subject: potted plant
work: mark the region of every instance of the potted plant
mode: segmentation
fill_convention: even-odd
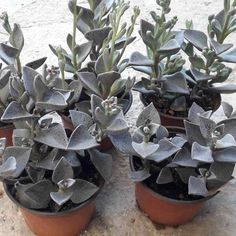
[[[131,177],[135,182],[135,192],[138,205],[150,218],[153,222],[168,225],[178,225],[183,224],[191,220],[198,212],[201,208],[204,202],[216,195],[221,187],[234,177],[232,175],[236,161],[235,156],[236,152],[235,129],[236,120],[230,105],[226,103],[222,104],[216,112],[206,111],[195,103],[190,107],[188,118],[185,123],[186,134],[178,131],[169,132],[164,126],[160,125],[160,117],[152,103],[141,112],[136,122],[137,128],[134,132],[133,136],[126,139],[126,152],[130,154]]]
[[[111,174],[112,160],[111,155],[102,153],[95,148],[99,145],[94,137],[89,133],[88,129],[84,124],[80,124],[72,131],[70,126],[66,126],[62,117],[56,112],[51,112],[42,116],[34,116],[26,117],[23,113],[14,116],[26,126],[14,130],[13,135],[13,147],[8,147],[3,151],[2,162],[0,166],[0,175],[3,182],[5,191],[9,197],[20,209],[27,224],[34,233],[38,235],[72,235],[70,236],[78,235],[88,225],[95,210],[95,201],[96,197],[103,185],[105,180],[108,180]],[[11,113],[17,112],[13,110]]]
[[[69,54],[65,49],[61,49],[61,54],[59,55],[56,49],[57,47],[50,45],[50,47],[54,54],[59,58],[64,58],[65,64],[65,71],[68,72],[73,73],[73,80],[79,79],[83,85],[84,89],[80,101],[89,100],[91,95],[93,93],[99,96],[103,99],[113,96],[118,96],[119,104],[122,106],[125,113],[128,111],[132,103],[132,95],[130,91],[132,84],[133,86],[134,79],[122,79],[121,74],[127,66],[127,59],[122,59],[127,46],[134,41],[135,37],[132,37],[135,23],[139,13],[139,9],[135,6],[130,25],[125,22],[122,22],[122,15],[129,9],[129,3],[125,3],[123,0],[115,1],[114,0],[110,1],[105,0],[99,1],[88,1],[89,8],[85,8],[77,5],[77,0],[70,0],[68,5],[73,17],[73,27],[72,34],[68,34],[67,39],[67,44],[70,50]],[[77,42],[77,29],[81,32],[88,41],[80,45]],[[90,59],[85,65],[86,59]],[[115,90],[113,88],[115,87],[119,87]]]
[[[169,21],[165,18],[170,9],[170,0],[164,1],[157,1],[157,3],[162,9],[160,16],[153,12],[151,14],[155,24],[142,20],[140,24],[140,34],[147,48],[147,57],[142,55],[138,51],[132,54],[130,60],[130,64],[135,69],[143,72],[147,74],[150,78],[144,78],[135,84],[134,89],[140,92],[140,98],[145,105],[153,102],[160,114],[163,126],[175,126],[184,127],[183,121],[187,116],[189,109],[194,102],[208,110],[215,110],[219,107],[221,100],[220,93],[231,93],[235,92],[235,85],[224,84],[233,70],[224,63],[229,62],[235,63],[235,49],[228,50],[234,46],[231,44],[223,44],[224,39],[230,34],[235,31],[235,4],[228,1],[224,9],[215,16],[210,16],[208,28],[209,38],[202,32],[191,29],[192,25],[189,21],[187,25],[188,29],[179,31],[172,31],[177,19],[176,16]],[[182,48],[187,54],[191,63],[190,71],[183,68],[185,61],[178,53]],[[197,54],[195,49],[200,51],[201,55]],[[219,24],[221,29],[217,31]],[[186,42],[182,39],[186,38]],[[226,19],[224,26],[224,19]]]
[[[18,99],[21,99],[20,96],[23,95],[22,81],[22,63],[20,57],[20,55],[24,45],[24,37],[21,28],[19,24],[10,25],[8,15],[5,11],[1,16],[0,19],[2,22],[3,29],[6,31],[6,35],[9,37],[9,41],[0,43],[0,58],[4,65],[0,62],[0,115],[1,117],[9,103],[13,100],[15,96],[19,96]],[[6,137],[6,146],[12,145],[12,140],[11,138],[14,127],[11,123],[6,123],[0,122],[0,138]],[[37,60],[27,63],[26,66],[34,69],[38,69],[46,61],[46,56]]]

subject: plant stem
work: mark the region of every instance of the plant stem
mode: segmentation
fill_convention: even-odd
[[[73,17],[73,28],[72,43],[72,55],[73,65],[75,69],[76,71],[78,67],[77,66],[76,54],[75,50],[76,42],[76,32],[77,16],[77,0],[74,1]]]
[[[229,23],[230,17],[228,13],[226,16],[226,18],[224,22],[223,30],[218,41],[222,44],[227,36],[226,34],[228,25]]]

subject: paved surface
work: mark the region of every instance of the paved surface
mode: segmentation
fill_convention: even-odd
[[[235,227],[236,223],[236,182],[234,180],[225,187],[220,194],[206,204],[204,209],[192,222],[178,228],[164,227],[152,224],[150,220],[137,209],[134,197],[134,185],[127,176],[128,170],[128,162],[127,157],[119,155],[113,151],[114,157],[114,173],[112,178],[98,197],[97,206],[97,211],[94,219],[84,234],[84,236],[190,236],[232,236],[236,235]],[[0,11],[8,11],[10,16],[11,21],[20,23],[23,29],[25,37],[25,47],[22,54],[24,63],[43,56],[48,56],[48,64],[56,64],[56,59],[51,53],[48,47],[49,43],[56,45],[60,44],[65,45],[65,39],[68,32],[71,28],[71,16],[67,9],[67,0],[0,0]],[[207,16],[218,11],[222,6],[221,0],[200,0],[196,1],[188,0],[172,0],[173,15],[179,15],[178,27],[183,27],[186,19],[193,19],[194,23],[196,29],[205,29],[207,22]],[[21,215],[17,208],[11,203],[5,195],[0,184],[0,236],[31,236],[33,235],[25,225]],[[138,4],[142,11],[142,18],[149,18],[148,11],[156,9],[155,0],[131,0],[131,6]],[[133,125],[138,114],[137,110],[141,110],[142,106],[139,101],[136,93],[134,103],[131,109],[127,115],[128,122]],[[129,48],[129,53],[138,48],[143,49],[141,40],[137,39],[133,45]],[[235,100],[236,96],[228,95],[223,98],[233,103],[236,108]],[[235,80],[236,67],[234,67],[234,74],[230,79]],[[79,1],[85,6],[87,1]],[[4,39],[4,35],[0,34],[0,40]],[[134,74],[133,70],[126,72],[129,74]],[[232,38],[236,43],[236,34]],[[127,13],[125,19],[131,17]]]

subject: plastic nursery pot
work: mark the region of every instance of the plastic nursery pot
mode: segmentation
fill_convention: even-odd
[[[148,96],[141,93],[140,94],[140,99],[144,106],[146,106],[153,102],[154,105],[158,111],[160,116],[161,122],[162,125],[166,127],[171,126],[181,127],[184,128],[184,120],[188,119],[186,118],[188,117],[184,117],[172,116],[161,112],[155,101],[152,101],[152,99]],[[218,93],[209,93],[209,97],[210,95],[212,98],[213,106],[213,110],[215,110],[220,106],[221,100],[221,95]]]
[[[175,226],[184,224],[192,220],[196,214],[200,211],[203,206],[204,202],[216,195],[217,194],[197,200],[189,201],[177,200],[166,197],[156,192],[151,189],[143,182],[136,182],[135,185],[135,195],[137,203],[141,211],[143,211],[154,223],[166,225],[171,226]],[[132,170],[133,168],[133,157],[130,157],[130,164]]]
[[[3,184],[5,192],[8,196],[19,208],[21,212],[26,223],[33,233],[39,236],[78,236],[82,231],[86,229],[91,220],[96,208],[96,198],[104,183],[104,180],[100,186],[100,190],[96,193],[89,199],[87,201],[76,207],[66,211],[53,213],[49,212],[38,211],[26,208],[19,203],[14,197],[11,193],[9,187],[6,183]]]
[[[104,138],[101,142],[99,147],[97,148],[98,150],[103,152],[104,151],[110,150],[113,146],[113,145],[110,139],[108,138],[110,137],[105,137],[107,138]]]
[[[6,147],[11,146],[13,145],[12,141],[13,129],[14,131],[14,126],[9,124],[10,125],[5,125],[0,127],[0,138],[4,138],[5,136],[6,140]]]

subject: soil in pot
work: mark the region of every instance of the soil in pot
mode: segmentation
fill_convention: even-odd
[[[140,209],[155,223],[166,225],[173,226],[184,224],[192,220],[194,216],[198,213],[203,206],[204,202],[214,196],[207,197],[193,196],[188,195],[188,188],[186,184],[179,184],[180,180],[176,183],[165,184],[161,185],[156,183],[157,176],[151,171],[151,177],[141,182],[137,182],[135,185],[135,194],[137,203]],[[140,170],[140,159],[137,157],[131,157],[130,160],[131,169]],[[176,178],[180,178],[177,175]]]
[[[184,119],[187,119],[189,109],[193,103],[194,102],[201,106],[206,110],[215,110],[220,106],[221,102],[221,97],[219,93],[215,93],[205,90],[204,92],[206,99],[202,100],[190,99],[190,96],[186,97],[187,105],[187,110],[183,112],[177,112],[170,109],[170,104],[172,103],[168,100],[160,99],[158,95],[156,94],[149,95],[140,93],[140,99],[145,106],[146,106],[152,102],[158,111],[160,115],[162,125],[165,126],[172,126],[183,127],[184,129]]]
[[[69,201],[61,208],[59,208],[57,212],[52,212],[52,207],[55,211],[56,207],[53,201],[47,209],[37,210],[29,209],[25,207],[17,201],[16,191],[13,185],[5,182],[4,187],[5,191],[10,199],[19,207],[27,225],[36,235],[41,236],[77,236],[87,227],[91,220],[96,208],[96,198],[104,184],[104,181],[98,172],[96,171],[89,158],[81,158],[81,166],[88,171],[82,171],[78,176],[78,178],[84,179],[93,183],[99,186],[99,190],[88,200],[81,204],[75,204],[71,201]]]
[[[5,124],[2,125],[1,123],[0,130],[0,138],[6,138],[6,147],[11,146],[13,145],[12,141],[12,137],[14,126],[10,124],[5,125]]]

